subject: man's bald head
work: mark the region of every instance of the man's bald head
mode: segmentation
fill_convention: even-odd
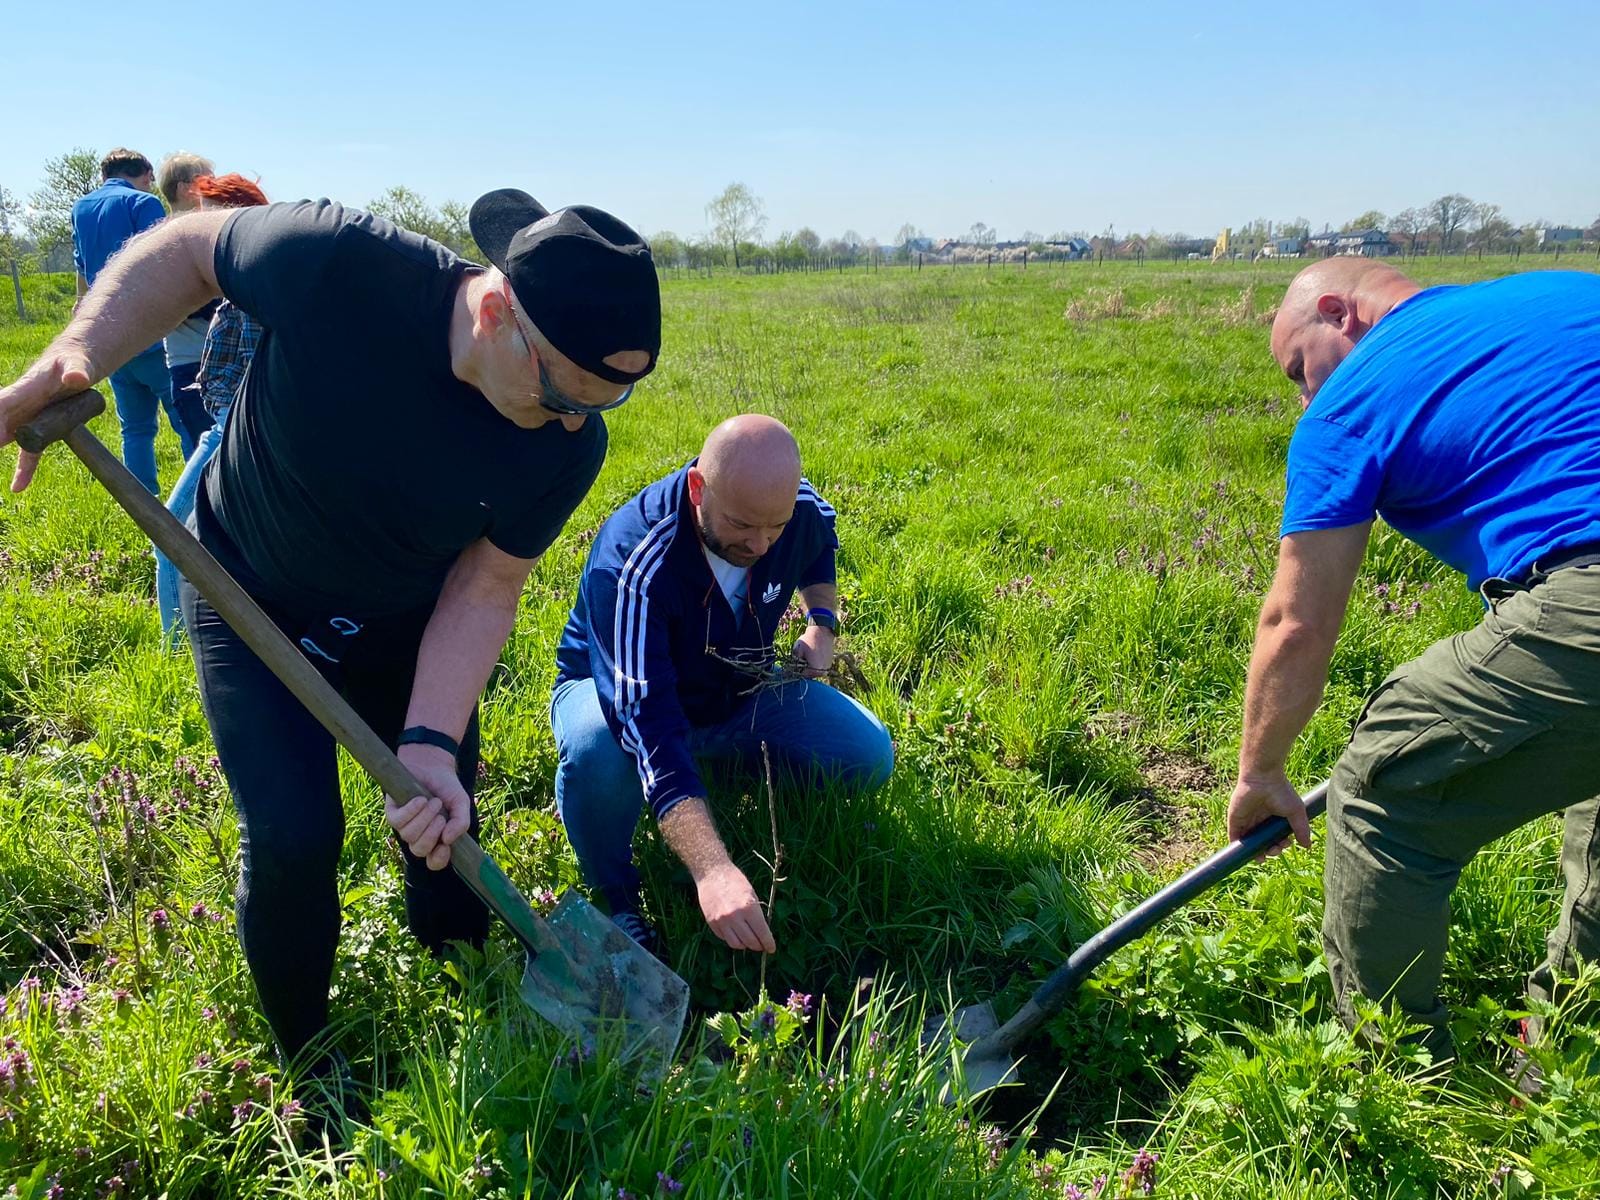
[[[704,477],[714,485],[732,486],[746,484],[795,491],[798,487],[801,471],[798,444],[787,427],[774,418],[760,414],[743,414],[728,419],[713,429],[706,439],[699,458],[698,467]]]
[[[723,422],[709,433],[696,466],[689,471],[690,500],[696,507],[701,537],[709,549],[735,564],[747,567],[767,551],[792,517],[801,478],[800,452],[792,433],[778,420],[761,414],[743,414]]]
[[[1300,388],[1306,405],[1363,335],[1396,305],[1421,289],[1406,276],[1386,263],[1361,257],[1338,257],[1315,262],[1299,272],[1290,284],[1273,324],[1270,346],[1274,357],[1286,374]]]

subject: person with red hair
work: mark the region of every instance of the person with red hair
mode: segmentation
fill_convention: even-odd
[[[213,422],[200,436],[168,500],[168,508],[181,521],[187,521],[194,508],[196,492],[205,467],[221,445],[225,419],[232,400],[242,382],[261,335],[261,323],[226,298],[219,303],[207,330],[197,378],[191,386]],[[220,176],[202,175],[191,184],[201,209],[230,208],[266,205],[269,201],[258,184],[236,173]],[[164,634],[172,639],[181,621],[179,598],[180,573],[158,548],[157,553],[157,604]]]

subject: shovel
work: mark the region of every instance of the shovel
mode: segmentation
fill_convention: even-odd
[[[485,905],[505,922],[528,951],[520,991],[522,1000],[545,1020],[586,1046],[620,1037],[622,1052],[664,1067],[677,1046],[686,1018],[689,986],[585,900],[569,891],[563,895],[546,921],[538,916],[507,875],[468,834],[452,843],[450,865]],[[125,469],[84,424],[106,407],[100,393],[88,389],[54,403],[17,432],[17,442],[35,454],[61,439],[252,650],[391,797],[404,799],[426,794],[395,755],[188,530]]]
[[[957,1092],[975,1096],[1016,1080],[1015,1047],[1063,1008],[1085,979],[1105,960],[1290,834],[1286,819],[1274,816],[1193,868],[1088,939],[1039,985],[1024,1007],[1002,1026],[990,1002],[958,1008],[947,1015],[934,1015],[924,1024],[923,1045],[948,1044],[951,1037],[965,1045],[957,1060],[956,1079],[943,1090],[947,1103]],[[1315,819],[1326,808],[1326,781],[1304,796],[1309,819]]]

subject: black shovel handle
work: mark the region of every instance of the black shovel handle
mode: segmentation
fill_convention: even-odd
[[[992,1051],[1010,1053],[1019,1042],[1060,1011],[1086,978],[1111,955],[1143,935],[1170,915],[1239,870],[1257,856],[1292,835],[1287,819],[1274,816],[1194,867],[1081,944],[1068,959],[1040,984],[1029,1000],[1010,1021],[969,1048],[969,1054],[979,1055]],[[1324,812],[1328,784],[1324,781],[1303,797],[1309,820]]]
[[[426,794],[395,754],[182,523],[125,468],[83,423],[105,410],[104,398],[89,389],[53,403],[17,431],[17,441],[24,449],[38,454],[54,441],[63,441],[135,522],[208,601],[255,654],[391,797],[398,799]],[[567,956],[549,926],[537,915],[506,874],[469,834],[464,834],[451,845],[451,865],[477,896],[512,929],[531,952]]]

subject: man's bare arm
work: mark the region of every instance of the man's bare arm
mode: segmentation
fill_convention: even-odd
[[[731,948],[774,953],[777,947],[760,903],[745,874],[735,865],[714,825],[706,800],[693,797],[680,801],[661,817],[659,824],[664,840],[690,871],[695,882],[702,911],[711,929]]]
[[[230,210],[203,211],[165,221],[130,241],[109,263],[77,306],[70,324],[20,378],[0,391],[0,445],[10,444],[18,429],[54,399],[81,390],[108,376],[178,325],[183,318],[220,294],[213,261],[217,238]],[[31,480],[37,456],[21,453],[11,490],[20,491]]]
[[[1273,814],[1286,816],[1302,844],[1309,844],[1309,824],[1296,791],[1289,785],[1284,769],[1294,742],[1320,704],[1332,655],[1371,530],[1371,522],[1337,529],[1290,534],[1281,541],[1278,569],[1261,612],[1247,678],[1239,777],[1228,815],[1229,835],[1236,838]]]
[[[514,624],[520,595],[536,561],[506,554],[484,538],[462,551],[448,574],[420,643],[405,726],[426,726],[459,741]],[[437,870],[449,864],[449,848],[470,826],[470,801],[456,774],[456,756],[428,743],[400,747],[399,757],[429,794],[424,797],[387,797],[385,814],[413,851]]]

